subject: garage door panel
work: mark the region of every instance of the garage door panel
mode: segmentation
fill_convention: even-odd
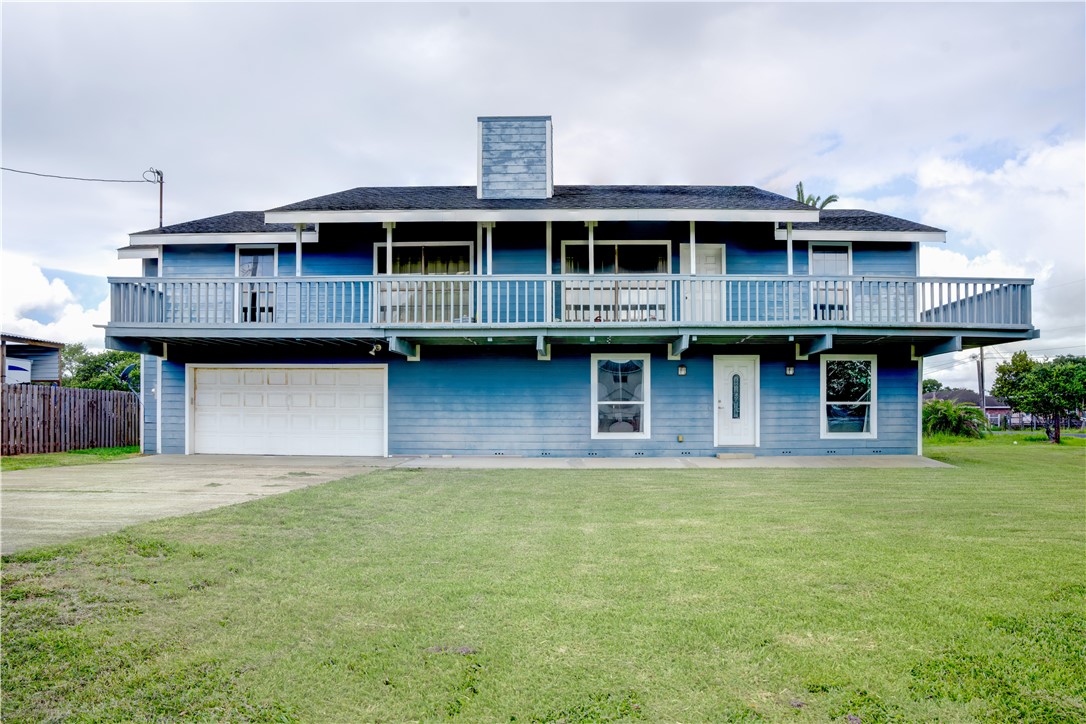
[[[385,373],[383,368],[337,368],[329,366],[304,368],[196,368],[194,382],[194,451],[200,453],[341,455],[384,455]]]

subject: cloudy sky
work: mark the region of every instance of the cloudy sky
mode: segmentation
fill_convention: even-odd
[[[1024,346],[1039,356],[1086,352],[1086,193],[1084,4],[1024,4],[458,4],[24,4],[5,2],[2,7],[2,166],[49,174],[136,180],[151,166],[165,171],[166,224],[242,209],[264,209],[361,185],[474,184],[475,120],[478,115],[547,114],[554,116],[556,183],[751,184],[792,197],[797,180],[818,195],[839,194],[838,208],[857,207],[891,213],[949,230],[947,244],[922,249],[922,274],[1034,278],[1034,319],[1043,337]],[[106,276],[138,275],[138,262],[115,259],[129,233],[158,225],[156,186],[62,181],[2,172],[3,285],[1,306],[4,331],[100,347],[108,313]],[[925,369],[948,385],[975,386],[976,370],[965,354],[929,359]],[[989,349],[989,380],[996,362],[1023,344]]]

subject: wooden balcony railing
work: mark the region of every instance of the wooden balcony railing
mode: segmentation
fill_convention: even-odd
[[[333,326],[508,326],[607,323],[704,326],[817,325],[965,326],[1022,328],[1031,326],[1031,280],[997,279],[869,277],[629,275],[617,276],[557,275],[429,276],[283,277],[265,279],[160,277],[111,279],[112,324],[156,326],[161,328],[260,326],[264,327]]]

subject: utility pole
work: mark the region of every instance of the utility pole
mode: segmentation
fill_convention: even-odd
[[[162,171],[152,167],[143,173],[144,180],[155,183],[159,186],[159,229],[163,228],[163,199],[164,175]]]

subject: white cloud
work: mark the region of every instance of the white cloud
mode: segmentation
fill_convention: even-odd
[[[3,290],[0,299],[0,310],[4,332],[52,341],[86,344],[90,348],[101,349],[104,345],[104,333],[92,325],[107,323],[109,314],[109,298],[91,310],[82,307],[64,282],[58,279],[49,280],[31,257],[6,251],[3,256]],[[27,313],[51,319],[44,323],[27,317]]]

